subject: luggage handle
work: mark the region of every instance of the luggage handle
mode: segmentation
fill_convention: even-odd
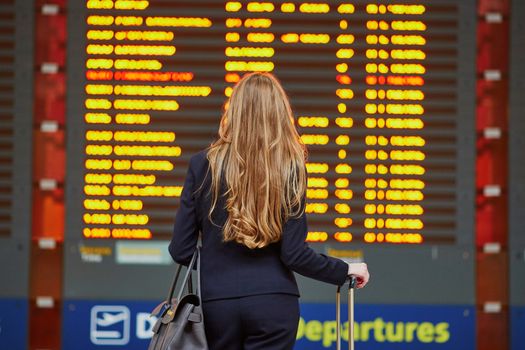
[[[349,284],[348,293],[348,319],[349,323],[348,328],[348,350],[354,350],[354,292],[357,282],[357,278],[351,274],[347,280]],[[338,285],[336,295],[336,334],[337,338],[336,347],[337,350],[341,350],[341,297],[340,292],[341,286]]]

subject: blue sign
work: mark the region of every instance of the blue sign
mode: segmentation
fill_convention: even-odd
[[[360,350],[389,350],[404,349],[445,350],[452,349],[475,350],[475,311],[474,306],[357,305],[355,328],[356,342]],[[156,319],[148,315],[157,304],[146,302],[106,302],[69,300],[64,303],[63,328],[63,349],[81,348],[86,349],[111,349],[142,350],[146,348],[152,335],[151,331]],[[301,308],[301,315],[295,350],[321,349],[335,349],[336,330],[335,315],[335,305],[329,304],[302,303]],[[342,325],[343,339],[347,339],[348,322]],[[342,312],[343,319],[346,319],[346,313]]]
[[[511,317],[511,325],[510,329],[511,333],[511,350],[520,350],[524,349],[525,345],[525,306],[519,307],[510,307]]]
[[[24,299],[0,299],[0,349],[19,350],[24,350],[28,348],[27,340],[28,338],[28,302]]]

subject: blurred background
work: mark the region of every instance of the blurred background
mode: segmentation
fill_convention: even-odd
[[[189,157],[214,140],[223,105],[236,81],[248,71],[269,71],[278,75],[292,101],[296,123],[309,150],[307,208],[309,219],[308,242],[317,251],[351,261],[367,261],[373,279],[367,288],[357,292],[356,331],[358,349],[510,349],[525,349],[525,140],[525,27],[525,2],[521,0],[274,1],[154,0],[1,0],[0,5],[0,349],[146,349],[154,321],[148,313],[165,297],[175,269],[167,250]],[[302,292],[301,313],[296,349],[335,349],[335,287],[298,277]]]

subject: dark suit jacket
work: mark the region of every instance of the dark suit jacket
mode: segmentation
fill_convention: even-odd
[[[213,224],[207,217],[211,204],[210,186],[211,182],[211,173],[205,151],[202,151],[191,157],[180,201],[180,206],[176,215],[173,236],[168,250],[177,263],[188,264],[196,246],[200,231],[202,236],[201,269],[202,297],[204,301],[261,294],[280,293],[299,295],[297,285],[292,271],[314,279],[341,286],[347,278],[348,265],[343,261],[320,254],[311,249],[305,241],[307,233],[307,223],[305,214],[288,220],[284,226],[281,241],[260,249],[251,249],[234,242],[223,243],[221,229],[227,218],[224,197],[219,198],[212,217]]]

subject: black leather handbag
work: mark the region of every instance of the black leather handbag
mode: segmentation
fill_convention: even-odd
[[[200,272],[200,249],[197,247],[188,267],[182,283],[180,286],[175,299],[173,297],[182,267],[182,265],[179,265],[167,299],[153,310],[152,315],[156,315],[159,318],[153,328],[154,334],[149,345],[148,350],[208,350],[204,327],[204,318],[201,303]],[[196,266],[197,276],[197,288],[193,293],[192,272]],[[187,294],[183,295],[186,286],[188,290]]]

